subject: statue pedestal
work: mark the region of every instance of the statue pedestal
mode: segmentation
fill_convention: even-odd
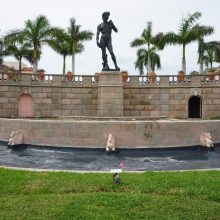
[[[98,95],[98,116],[101,117],[122,117],[123,115],[123,87],[122,76],[120,72],[116,71],[102,71],[99,76]]]

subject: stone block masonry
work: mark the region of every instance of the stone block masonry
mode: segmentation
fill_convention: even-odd
[[[110,133],[115,137],[116,148],[152,148],[175,147],[199,145],[200,143],[200,136],[201,132],[210,132],[214,143],[220,143],[220,121],[210,120],[202,120],[198,121],[192,120],[167,120],[149,121],[145,120],[139,121],[125,121],[115,120],[111,121],[87,120],[53,120],[9,119],[0,118],[0,140],[8,141],[12,131],[21,129],[23,134],[25,144],[30,144],[46,146],[69,147],[82,147],[101,148],[105,149],[107,138]]]
[[[172,118],[188,118],[190,112],[189,100],[194,97],[195,103],[192,102],[191,109],[195,109],[196,97],[201,101],[197,106],[200,112],[199,117],[204,119],[217,116],[220,116],[220,82],[218,77],[212,81],[208,80],[204,81],[204,76],[193,76],[181,82],[175,81],[175,76],[158,76],[156,82],[150,82],[147,76],[130,76],[126,82],[122,81],[122,76],[120,72],[101,72],[97,83],[95,76],[74,76],[72,81],[67,81],[64,75],[47,75],[43,81],[39,80],[35,75],[22,74],[18,80],[7,79],[6,74],[0,72],[0,117],[17,117],[21,114],[24,118],[25,112],[20,112],[20,110],[24,111],[32,108],[25,108],[32,105],[33,113],[32,117],[53,117],[58,115],[65,116],[90,116],[113,117],[121,117],[123,116],[130,117],[147,116],[154,117],[160,116]],[[29,95],[29,102],[25,99]]]
[[[122,117],[123,115],[123,88],[122,77],[120,73],[121,72],[113,72],[109,71],[107,72],[101,72],[99,77],[98,94],[98,116],[103,117]]]

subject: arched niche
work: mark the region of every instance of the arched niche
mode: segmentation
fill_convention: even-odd
[[[28,94],[22,94],[18,99],[18,117],[33,117],[34,115],[34,104],[32,96]]]
[[[188,117],[191,118],[202,118],[202,98],[199,96],[194,96],[196,95],[192,96],[189,98],[188,105]]]

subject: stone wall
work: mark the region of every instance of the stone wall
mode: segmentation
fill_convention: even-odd
[[[200,75],[198,76],[186,77],[184,81],[178,83],[177,76],[162,76],[158,77],[158,81],[152,82],[148,81],[147,77],[130,77],[130,82],[125,83],[123,92],[124,98],[124,116],[163,116],[173,118],[188,118],[188,102],[191,96],[196,96],[200,97],[202,101],[201,105],[202,111],[202,118],[208,118],[216,116],[220,116],[220,86],[219,75],[216,76],[215,80],[211,81],[205,76]]]
[[[49,76],[43,81],[37,80],[29,75],[22,75],[21,78],[16,81],[10,80],[0,80],[0,117],[16,117],[18,114],[18,105],[19,97],[25,94],[29,94],[33,97],[34,107],[34,117],[50,117],[58,115],[69,116],[97,116],[97,86],[93,86],[94,82],[92,84],[91,80],[86,81],[86,75],[84,78],[84,83],[79,77],[75,77],[73,81],[69,82],[64,79],[60,76],[54,75],[52,80],[50,80]]]
[[[188,100],[190,96],[190,88],[152,88],[140,87],[138,88],[128,88],[124,89],[124,110],[125,116],[154,116],[154,117],[158,116],[162,116],[174,118],[188,118]]]
[[[98,116],[101,117],[122,117],[124,109],[123,108],[123,88],[122,77],[120,73],[121,72],[114,71],[116,72],[102,72],[102,74],[100,74],[98,88]]]
[[[143,116],[165,116],[169,117],[170,115],[170,110],[171,106],[169,106],[169,102],[170,96],[169,92],[170,90],[169,88],[165,89],[161,88],[162,89],[158,88],[135,87],[131,87],[129,88],[125,88],[124,91],[124,115],[127,116],[138,116],[136,115]]]
[[[29,94],[32,96],[34,105],[34,117],[50,117],[58,115],[69,116],[108,116],[101,113],[98,106],[102,103],[104,112],[109,112],[108,107],[110,103],[113,110],[115,104],[109,102],[109,97],[114,97],[118,104],[115,108],[119,109],[122,113],[118,112],[116,117],[121,115],[130,117],[147,116],[162,116],[174,118],[188,118],[188,102],[190,97],[195,96],[199,96],[202,101],[202,118],[207,118],[220,115],[220,82],[218,74],[214,80],[210,80],[205,76],[199,75],[190,77],[188,76],[181,82],[178,81],[176,76],[158,76],[155,81],[151,81],[148,77],[130,76],[127,82],[123,82],[122,87],[116,89],[117,85],[108,85],[108,88],[100,85],[93,76],[74,76],[73,81],[67,81],[63,75],[47,75],[43,81],[39,80],[36,75],[27,75],[29,74],[17,75],[14,79],[9,79],[6,74],[0,72],[0,117],[18,117],[18,104],[20,95]],[[106,97],[101,95],[106,88]],[[123,101],[123,109],[119,104]],[[117,97],[111,93],[117,92]],[[114,116],[114,115],[109,113],[109,116]]]
[[[4,119],[0,118],[0,140],[8,141],[11,132],[21,129],[24,137],[24,143],[29,144],[48,146],[67,147],[88,147],[105,148],[108,134],[111,133],[115,138],[116,144],[116,148],[142,148],[165,147],[176,147],[198,145],[200,144],[200,136],[201,132],[210,132],[214,143],[220,143],[220,121],[208,120],[209,121],[203,120],[198,121],[192,120],[167,120],[149,121],[145,120],[139,121],[122,121],[118,120],[110,121],[66,120],[58,120],[14,119]]]
[[[212,117],[218,115],[216,116],[220,116],[220,87],[214,86],[209,86],[211,87],[206,87],[201,89],[201,95],[203,100],[204,112],[204,117],[209,118],[207,117]]]

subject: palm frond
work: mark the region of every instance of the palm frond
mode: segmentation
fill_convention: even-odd
[[[150,42],[150,41],[152,37],[152,22],[147,22],[147,28],[144,29],[141,36],[145,41],[146,42]]]
[[[140,38],[137,38],[133,40],[130,45],[132,46],[130,47],[137,47],[142,46],[146,43],[145,42],[144,40]]]
[[[146,53],[147,50],[145,48],[141,48],[137,50],[137,57],[140,56],[141,56],[145,53]]]
[[[164,33],[161,33],[161,32],[157,34],[152,38],[151,42],[152,44],[157,46],[158,49],[164,49],[164,45],[165,46],[162,42],[162,41],[164,37]]]
[[[165,34],[161,37],[160,42],[160,46],[163,47],[168,44],[174,45],[182,43],[181,42],[181,36],[178,35],[173,32],[169,32]]]
[[[146,67],[147,63],[148,53],[146,49],[142,48],[141,48],[137,50],[137,58],[135,62],[135,69],[138,69],[141,76],[142,74],[143,76],[144,71],[144,67]]]
[[[4,44],[11,44],[18,41],[18,39],[21,39],[22,37],[22,30],[17,29],[15,30],[9,31],[4,37]]]
[[[155,52],[151,54],[151,58],[152,62],[151,63],[153,71],[155,71],[155,67],[158,67],[156,68],[161,69],[161,67],[160,56],[156,53]]]
[[[206,26],[195,25],[193,28],[186,33],[185,34],[183,37],[183,41],[185,44],[189,43],[193,41],[195,41],[202,37],[212,34],[214,31],[214,29],[212,27]]]
[[[143,74],[144,68],[148,66],[148,56],[150,56],[151,66],[151,67],[154,71],[155,67],[160,68],[161,68],[160,56],[156,53],[157,49],[157,47],[155,46],[153,47],[151,47],[150,50],[148,50],[144,48],[140,48],[137,52],[137,58],[135,62],[135,68],[138,69],[141,75]]]
[[[80,53],[84,51],[84,45],[80,43],[77,44],[76,53]]]
[[[90,31],[84,30],[86,31],[83,31],[79,32],[78,37],[80,41],[91,40],[93,35],[94,34]]]
[[[200,12],[196,12],[192,14],[188,14],[188,16],[183,19],[179,29],[179,35],[184,36],[194,25],[196,21],[200,18],[202,14]]]
[[[25,59],[31,64],[33,65],[34,60],[33,59],[33,50],[28,50],[24,56],[23,55],[24,59]],[[37,52],[37,61],[39,61],[42,53],[39,49]]]

